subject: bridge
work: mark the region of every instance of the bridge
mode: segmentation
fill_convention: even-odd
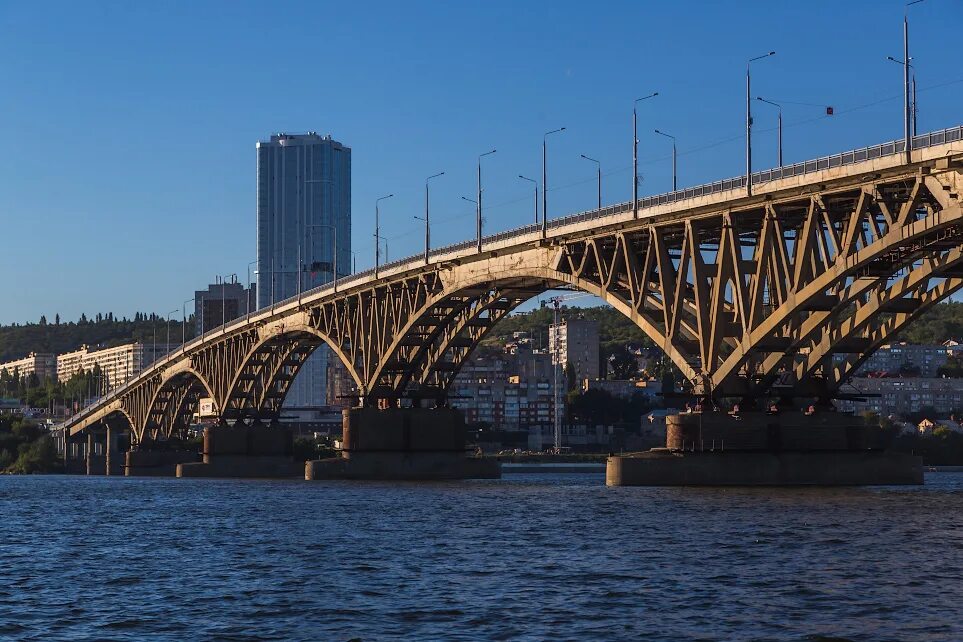
[[[752,174],[749,190],[744,176],[615,205],[488,236],[478,249],[475,239],[342,278],[204,333],[66,421],[65,430],[70,437],[105,423],[130,431],[132,442],[143,444],[183,434],[203,397],[212,398],[223,423],[261,424],[277,421],[286,394],[301,365],[316,348],[325,343],[352,375],[361,406],[387,408],[428,403],[442,405],[460,367],[493,326],[523,302],[551,288],[573,288],[595,295],[625,315],[659,346],[684,376],[692,393],[709,401],[733,398],[747,404],[773,397],[809,397],[827,405],[864,359],[933,305],[963,287],[963,128],[957,127],[914,137],[908,154],[901,140]]]

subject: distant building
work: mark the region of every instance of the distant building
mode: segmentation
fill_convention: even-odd
[[[851,380],[850,384],[840,389],[844,394],[865,395],[865,401],[841,400],[836,402],[837,408],[844,411],[872,411],[884,416],[891,414],[901,415],[913,412],[919,412],[925,408],[931,408],[939,415],[945,416],[956,410],[963,409],[963,379],[953,378],[929,378],[925,377],[885,378],[856,377]]]
[[[100,385],[103,394],[125,383],[136,376],[153,362],[167,354],[171,348],[179,347],[179,344],[145,344],[137,342],[92,351],[85,345],[78,350],[58,355],[56,359],[57,379],[61,382],[65,382],[81,371],[90,373],[97,367],[103,378]]]
[[[650,381],[591,379],[582,379],[582,391],[597,390],[602,390],[618,398],[629,399],[638,394],[648,397],[654,402],[663,389],[660,381]]]
[[[573,318],[563,320],[559,325],[551,324],[549,332],[549,351],[552,356],[553,363],[557,362],[563,365],[572,364],[575,370],[577,380],[586,379],[598,379],[600,374],[599,365],[599,334],[598,323],[593,320]]]
[[[32,352],[27,357],[20,359],[3,363],[0,363],[0,372],[6,371],[10,377],[25,378],[35,374],[41,382],[46,378],[57,379],[57,363],[55,355],[48,353],[36,353]]]
[[[209,285],[206,290],[194,291],[194,314],[196,335],[199,336],[205,332],[244,315],[255,308],[255,286],[247,288],[233,277],[231,281],[221,281]]]
[[[920,371],[916,376],[927,377],[935,377],[940,367],[946,364],[949,356],[949,348],[945,345],[920,345],[901,342],[881,346],[878,350],[868,357],[856,372],[856,376],[865,376],[871,373],[882,373],[897,374],[908,369]],[[846,359],[846,355],[837,355],[836,360]]]
[[[334,278],[335,266],[340,277],[350,274],[351,250],[351,149],[330,138],[311,132],[307,134],[278,134],[257,143],[257,308],[263,308],[329,282]],[[321,345],[302,366],[283,403],[286,409],[322,407],[326,402],[329,349]]]

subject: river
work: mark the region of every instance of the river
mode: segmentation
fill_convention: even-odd
[[[23,640],[673,640],[962,640],[960,591],[963,586],[963,473],[927,473],[926,486],[829,489],[606,488],[601,474],[508,474],[503,480],[417,484],[44,477],[0,477],[0,639]]]

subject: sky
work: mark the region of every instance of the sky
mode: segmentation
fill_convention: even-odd
[[[128,317],[141,310],[178,317],[184,301],[221,275],[236,273],[243,282],[255,253],[255,143],[277,132],[325,132],[352,149],[352,244],[359,270],[373,265],[374,199],[394,193],[381,207],[390,260],[423,251],[424,178],[445,171],[432,185],[432,243],[439,246],[467,239],[474,233],[474,198],[476,156],[496,148],[484,161],[485,233],[526,225],[534,219],[532,187],[517,175],[540,178],[542,134],[564,126],[566,131],[549,138],[549,217],[595,208],[595,167],[580,154],[602,162],[604,204],[627,201],[631,194],[631,112],[634,99],[658,90],[639,110],[641,196],[671,189],[671,142],[653,129],[677,136],[679,188],[737,175],[744,171],[745,60],[775,49],[776,55],[753,64],[752,93],[784,104],[784,162],[790,163],[902,137],[902,68],[885,57],[902,57],[903,3],[889,0],[784,2],[420,2],[60,2],[0,0],[0,124],[4,153],[0,155],[0,323],[35,322],[43,315],[70,320],[100,312]],[[929,0],[909,7],[911,55],[918,74],[919,132],[963,124],[963,77],[955,47],[963,22],[963,0]],[[754,170],[776,165],[776,108],[756,102],[754,109]]]

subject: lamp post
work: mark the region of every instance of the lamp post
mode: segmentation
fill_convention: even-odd
[[[751,81],[750,68],[752,62],[775,55],[776,51],[771,51],[766,54],[749,59],[746,66],[746,183],[747,195],[752,196],[752,174],[751,151],[751,128],[752,124],[751,109]]]
[[[194,302],[196,300],[193,298],[186,300],[182,303],[182,350],[186,342],[186,304],[190,302]]]
[[[251,309],[251,273],[250,268],[257,263],[257,258],[247,264],[247,281],[246,304],[246,316],[249,317]]]
[[[580,153],[580,157],[596,164],[597,168],[597,209],[601,211],[602,205],[602,177],[600,161]]]
[[[638,145],[637,114],[637,104],[641,101],[649,99],[658,95],[658,91],[635,100],[633,104],[633,214],[634,218],[638,218]]]
[[[654,129],[656,134],[672,139],[672,190],[673,192],[677,190],[677,156],[676,137],[656,129]]]
[[[538,225],[539,220],[538,213],[538,182],[535,180],[527,177],[523,175],[519,174],[518,178],[532,183],[534,187],[534,224]]]
[[[911,74],[910,84],[911,88],[910,110],[911,114],[911,136],[915,136],[917,132],[917,115],[916,92],[915,67],[911,62],[908,66],[913,70]],[[903,66],[905,66],[905,61],[896,58],[892,56],[887,56],[887,60],[894,62]]]
[[[395,195],[391,194],[376,199],[375,224],[375,230],[374,234],[375,240],[375,278],[378,279],[380,259],[380,246],[379,242],[380,234],[380,218],[379,205],[381,201],[391,198]]]
[[[783,145],[782,147],[783,136],[782,105],[778,103],[760,97],[756,97],[756,100],[774,106],[778,109],[777,143],[778,166],[781,168],[783,165]]]
[[[430,180],[441,176],[446,173],[443,171],[425,178],[425,217],[422,219],[416,216],[415,218],[424,221],[425,225],[425,253],[424,257],[426,265],[429,261],[430,247],[430,223],[429,212],[430,208],[429,189],[429,184]]]
[[[925,0],[913,0],[906,3],[904,11],[903,34],[904,100],[904,144],[906,161],[911,162],[912,141],[911,126],[910,90],[910,60],[908,38],[908,11],[910,6],[923,2]],[[915,112],[915,102],[913,108]]]
[[[542,236],[544,239],[547,235],[547,147],[547,136],[564,131],[565,127],[546,132],[543,136],[542,163]]]
[[[167,342],[166,346],[165,355],[170,354],[170,319],[172,314],[176,314],[176,309],[167,313],[167,318],[166,322],[167,328]]]
[[[477,202],[475,200],[477,212],[476,222],[477,232],[477,250],[480,254],[482,250],[482,197],[481,174],[481,159],[486,156],[496,153],[497,149],[493,149],[488,152],[482,154],[478,156],[477,171]]]

